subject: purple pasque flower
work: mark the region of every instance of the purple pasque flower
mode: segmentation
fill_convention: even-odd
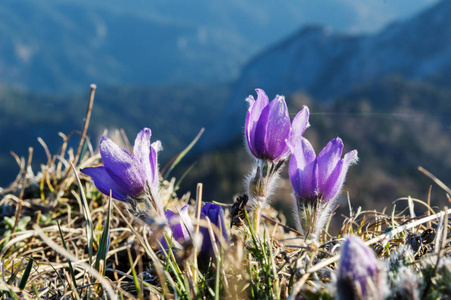
[[[294,192],[295,218],[298,229],[306,235],[309,234],[311,238],[318,239],[320,233],[335,203],[334,200],[340,191],[344,182],[349,166],[358,160],[356,149],[347,153],[341,159],[343,148],[343,141],[339,138],[333,139],[326,146],[317,156],[312,146],[306,138],[293,136],[288,142],[292,152],[289,167],[289,174]]]
[[[337,290],[339,299],[383,299],[384,289],[384,283],[382,273],[378,266],[378,262],[375,256],[374,251],[367,246],[362,239],[355,235],[348,236],[343,244],[342,248],[337,277]]]
[[[288,142],[292,151],[292,155],[289,166],[289,173],[294,193],[297,199],[301,201],[320,201],[324,203],[328,203],[335,198],[340,191],[344,182],[349,166],[358,161],[357,151],[353,150],[347,153],[341,159],[343,148],[343,143],[340,138],[336,138],[330,141],[317,157],[312,146],[308,140],[302,137],[297,137]]]
[[[157,158],[157,152],[161,147],[160,141],[150,144],[151,130],[146,127],[138,133],[134,143],[133,154],[124,149],[105,136],[102,137],[99,148],[101,157],[104,165],[97,167],[90,167],[81,169],[81,172],[91,177],[98,189],[105,195],[110,195],[110,190],[113,198],[123,201],[127,201],[136,200],[148,195],[154,203],[158,212],[162,215],[162,207],[158,196],[159,182],[159,176]]]
[[[308,125],[309,110],[306,106],[298,114],[293,121],[293,129],[291,125],[287,106],[284,97],[278,95],[270,102],[265,92],[261,89],[256,89],[258,95],[256,101],[252,95],[245,100],[249,102],[249,107],[246,119],[245,128],[245,134],[248,147],[252,155],[258,159],[275,162],[286,157],[290,151],[286,143],[292,133],[298,136],[302,135]]]
[[[224,221],[224,214],[222,209],[219,205],[211,203],[205,203],[201,209],[201,219],[209,219],[212,224],[218,228],[221,232],[224,239],[228,242],[228,237]],[[213,244],[209,230],[209,228],[203,226],[199,228],[203,236],[202,248],[201,246],[200,254],[207,255],[211,257],[214,256]],[[215,232],[216,245],[219,245],[218,238]]]
[[[192,222],[189,216],[189,206],[185,205],[179,212],[180,213],[175,213],[170,210],[166,210],[164,214],[169,223],[169,227],[171,231],[172,235],[172,239],[176,241],[177,243],[182,244],[186,241],[190,239],[193,231],[193,227]],[[162,247],[166,249],[168,248],[165,239],[161,239]]]

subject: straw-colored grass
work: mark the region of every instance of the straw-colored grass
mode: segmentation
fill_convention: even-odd
[[[85,136],[91,108],[89,108],[79,147],[75,151],[67,148],[68,139],[76,136],[60,134],[63,140],[60,150],[52,155],[41,140],[48,157],[37,173],[31,169],[32,149],[27,159],[15,156],[21,171],[12,184],[1,191],[0,210],[0,262],[1,266],[0,299],[214,299],[328,299],[336,297],[336,285],[335,272],[340,254],[340,246],[347,234],[357,234],[372,247],[384,266],[387,288],[386,297],[390,299],[434,299],[451,297],[450,225],[448,221],[450,210],[433,208],[429,202],[411,198],[399,199],[391,210],[386,212],[363,211],[359,208],[351,208],[337,236],[329,235],[326,226],[318,242],[307,239],[281,222],[285,218],[268,205],[263,211],[263,225],[260,233],[254,232],[245,211],[241,211],[241,219],[233,218],[235,226],[227,229],[231,238],[229,244],[220,239],[214,259],[197,258],[196,251],[199,247],[199,240],[195,237],[180,250],[171,247],[163,254],[156,245],[164,226],[158,219],[132,214],[128,205],[108,198],[97,191],[89,179],[79,173],[79,168],[100,165],[100,157]],[[212,234],[218,229],[206,222],[199,222],[197,209],[202,201],[202,186],[199,185],[195,199],[188,194],[178,197],[175,177],[162,181],[161,194],[165,207],[178,209],[187,203],[191,204],[194,226],[208,226]],[[230,206],[223,204],[226,211],[226,224],[230,224]],[[171,164],[161,170],[173,170]],[[437,184],[446,186],[428,174]],[[94,87],[89,107],[92,107]],[[423,211],[422,215],[415,215],[415,211]],[[397,213],[396,207],[406,208]]]

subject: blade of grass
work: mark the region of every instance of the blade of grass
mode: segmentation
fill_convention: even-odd
[[[12,273],[10,277],[6,283],[11,286],[16,279],[17,275],[20,270],[20,266],[21,266],[23,262],[23,258],[20,263],[19,264],[19,265]],[[13,269],[13,266],[12,267]]]
[[[138,279],[135,269],[133,265],[133,260],[130,251],[129,247],[127,250],[128,256],[129,261],[134,283],[138,297],[141,300],[143,299],[143,293],[141,287],[140,281]]]
[[[86,222],[86,228],[88,244],[89,264],[92,265],[93,247],[93,229],[91,216],[89,208],[81,181],[76,171],[74,164],[70,162],[71,166],[76,178],[78,183],[80,196],[82,200],[82,206]]]
[[[89,142],[89,138],[87,137],[85,137],[85,141],[81,152],[79,160],[82,161],[83,161],[83,159],[87,151]]]
[[[73,163],[75,165],[76,165],[80,156],[85,139],[87,130],[89,126],[90,119],[92,111],[93,103],[94,101],[95,91],[97,87],[95,84],[91,84],[90,87],[90,97],[86,113],[85,122],[83,128],[82,134],[80,140],[75,157]]]
[[[69,271],[72,278],[72,279],[75,289],[77,289],[77,285],[74,270],[72,264],[70,260],[68,260]],[[62,243],[65,250],[67,251],[67,247],[65,241],[60,225],[59,220],[57,220],[57,223],[61,239],[62,239]]]
[[[167,179],[172,170],[175,168],[182,159],[192,148],[197,142],[203,133],[205,129],[203,128],[202,128],[197,135],[193,140],[177,157],[167,171],[164,176],[164,179]]]
[[[181,183],[184,179],[187,176],[197,163],[197,161],[195,161],[195,162],[191,164],[188,168],[182,175],[178,180],[175,185],[174,187],[174,191],[177,190]]]
[[[164,277],[163,267],[160,261],[154,251],[149,247],[146,246],[148,245],[131,224],[125,217],[124,215],[118,207],[113,203],[113,205],[121,217],[126,223],[129,228],[140,242],[143,246],[146,252],[152,260],[154,263],[160,284],[163,290],[163,295],[165,298],[169,298],[169,291],[165,282]]]
[[[28,262],[25,270],[21,279],[19,283],[19,289],[23,290],[25,287],[28,281],[28,279],[30,275],[32,269],[33,263],[33,258],[31,257]]]
[[[37,300],[41,300],[41,297],[39,296],[39,292],[35,284],[33,282],[32,287],[34,292],[36,296],[36,298]]]
[[[39,225],[35,224],[34,223],[33,227],[35,234],[41,238],[45,243],[55,251],[63,256],[67,259],[74,261],[77,261],[77,257],[72,254],[54,242],[48,237],[44,233]],[[108,297],[113,300],[117,300],[117,294],[114,290],[109,281],[104,278],[100,273],[95,270],[92,266],[81,261],[77,263],[83,268],[95,278],[96,278],[108,293]]]
[[[108,201],[108,207],[107,216],[104,227],[99,243],[99,247],[97,252],[95,265],[95,269],[100,272],[99,268],[100,266],[100,262],[103,261],[105,262],[109,248],[110,242],[110,225],[111,203],[111,194]],[[105,267],[100,274],[105,275]]]

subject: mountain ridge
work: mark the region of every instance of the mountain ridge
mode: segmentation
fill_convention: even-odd
[[[451,82],[447,75],[451,75],[451,26],[446,26],[451,18],[451,1],[442,1],[425,11],[409,19],[391,24],[376,34],[353,35],[333,32],[324,27],[314,26],[302,29],[290,37],[251,59],[245,66],[233,89],[232,97],[221,123],[230,125],[222,129],[221,140],[216,139],[215,143],[221,144],[223,140],[233,139],[240,131],[239,121],[243,119],[247,109],[246,97],[254,92],[254,88],[263,88],[271,99],[279,93],[289,94],[300,91],[320,101],[327,103],[360,87],[388,76],[399,75],[407,79],[439,82],[442,86],[448,86]],[[418,38],[417,33],[421,33],[422,38]]]

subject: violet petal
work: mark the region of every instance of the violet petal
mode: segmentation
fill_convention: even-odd
[[[257,157],[263,159],[278,160],[282,154],[287,153],[287,146],[285,140],[289,137],[291,125],[288,111],[285,100],[283,96],[278,96],[273,100],[262,111],[259,121],[257,122],[253,144],[254,150],[258,155]]]
[[[247,143],[252,154],[255,156],[254,149],[254,137],[255,133],[256,125],[264,108],[269,104],[269,100],[265,92],[261,89],[256,89],[257,95],[258,95],[257,100],[254,100],[253,96],[249,96],[247,99],[250,105],[246,118],[245,129]]]
[[[324,187],[323,194],[323,201],[329,201],[336,197],[336,196],[340,191],[344,183],[349,166],[358,161],[358,155],[357,150],[353,150],[345,154],[345,155],[337,164],[336,168],[332,173]]]
[[[347,238],[342,247],[337,279],[338,284],[348,281],[358,285],[362,294],[365,298],[369,296],[368,280],[376,280],[376,276],[378,272],[377,260],[373,251],[357,236],[352,235]]]
[[[309,110],[307,106],[303,106],[303,107],[299,113],[295,116],[292,122],[292,128],[290,134],[290,140],[292,144],[296,143],[295,139],[301,137],[304,133],[309,124]]]
[[[211,203],[205,203],[201,209],[201,219],[209,218],[212,224],[222,231],[222,234],[225,240],[228,241],[228,238],[224,222],[223,210],[219,205]],[[214,254],[213,246],[210,234],[208,228],[201,226],[200,231],[203,236],[203,241],[201,250],[201,254],[213,256]]]
[[[142,183],[148,182],[149,186],[153,181],[153,172],[151,167],[151,163],[149,158],[150,154],[150,146],[151,130],[148,128],[144,128],[138,133],[134,144],[133,153],[136,164],[139,166],[138,171],[142,178]]]
[[[316,156],[314,149],[308,140],[302,137],[298,141],[295,145],[288,143],[293,153],[290,160],[289,169],[289,174],[293,189],[297,198],[303,199],[315,197],[317,189],[317,179],[315,178]]]
[[[165,215],[170,225],[170,228],[172,232],[172,236],[175,240],[181,244],[187,240],[191,238],[191,233],[193,230],[193,226],[188,214],[188,205],[185,205],[178,214],[173,212],[170,210],[165,210]]]
[[[127,201],[127,197],[128,191],[117,184],[110,176],[103,165],[98,167],[90,167],[79,170],[85,174],[91,177],[95,185],[99,191],[106,195],[110,195],[110,189],[112,192],[112,197],[118,200]]]
[[[330,183],[329,178],[334,170],[336,169],[337,164],[341,158],[343,147],[343,141],[339,138],[335,138],[329,142],[326,146],[319,154],[317,158],[318,162],[318,188],[321,194],[326,188],[326,184]]]
[[[133,156],[127,151],[113,142],[108,138],[103,136],[100,145],[100,151],[103,162],[107,172],[114,181],[124,189],[128,190],[130,195],[136,196],[140,194],[144,191],[144,185],[141,173],[136,166]]]

